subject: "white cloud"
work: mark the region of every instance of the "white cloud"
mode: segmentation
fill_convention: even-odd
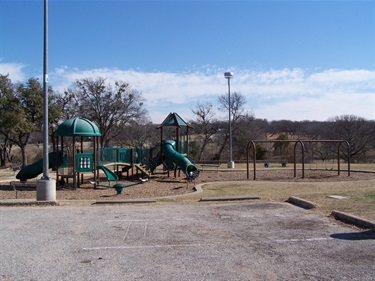
[[[365,93],[359,94],[355,93],[349,94],[345,94],[338,92],[334,92],[316,97],[303,96],[298,99],[290,101],[282,101],[272,104],[262,104],[255,110],[258,115],[269,120],[278,120],[282,119],[299,120],[318,120],[322,121],[326,120],[330,117],[338,116],[346,114],[351,114],[371,119],[373,119],[374,106],[373,105],[374,93]]]
[[[370,81],[374,78],[374,73],[373,71],[365,70],[340,70],[330,69],[332,70],[327,70],[322,72],[313,74],[310,76],[310,80],[315,82],[322,83],[330,83],[328,84],[335,83],[354,83]]]
[[[18,63],[3,63],[0,58],[0,74],[5,75],[9,75],[9,77],[12,81],[13,83],[18,82],[22,82],[26,79],[26,75],[24,71],[24,69],[26,66],[26,65]]]
[[[265,118],[269,120],[289,119],[294,120],[326,120],[330,117],[345,114],[353,114],[369,119],[375,119],[375,71],[363,69],[348,70],[336,69],[317,70],[313,71],[298,68],[292,69],[285,68],[262,71],[235,69],[229,69],[234,72],[234,76],[231,80],[231,91],[241,92],[247,99],[246,109],[253,112],[257,118]],[[194,118],[191,109],[199,102],[210,102],[217,107],[217,96],[227,93],[227,81],[222,74],[226,71],[217,67],[207,66],[184,73],[162,72],[145,72],[138,70],[126,70],[106,68],[83,70],[62,66],[49,72],[49,83],[55,90],[62,91],[72,86],[76,79],[101,77],[106,78],[109,83],[120,80],[129,83],[135,89],[140,91],[146,100],[145,105],[153,122],[158,123],[162,122],[169,112],[178,112],[186,121]],[[27,66],[20,63],[4,63],[0,58],[0,74],[9,74],[13,82],[22,82],[31,76],[26,75]],[[226,119],[226,114],[217,112]]]
[[[374,119],[375,71],[365,70],[337,70],[333,69],[313,72],[301,69],[287,69],[260,71],[232,69],[236,73],[231,81],[231,90],[239,92],[247,97],[247,109],[252,111],[257,118],[265,118],[269,120],[289,119],[294,120],[325,120],[330,117],[345,114],[353,114],[369,119]],[[76,79],[91,77],[104,77],[111,83],[117,80],[128,82],[135,89],[141,91],[146,100],[146,106],[154,123],[161,123],[169,112],[177,112],[186,120],[195,118],[190,109],[196,105],[198,101],[209,101],[217,106],[217,96],[227,93],[227,81],[223,76],[223,69],[210,69],[206,72],[199,71],[184,73],[158,72],[144,72],[137,70],[125,70],[104,68],[81,71],[64,66],[54,71],[50,76],[50,83],[55,89],[62,90],[70,87]]]

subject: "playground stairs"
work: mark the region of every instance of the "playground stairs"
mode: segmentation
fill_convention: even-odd
[[[133,165],[137,168],[136,169],[149,177],[151,175],[151,171],[148,169],[147,169],[145,165],[139,164],[137,164]]]

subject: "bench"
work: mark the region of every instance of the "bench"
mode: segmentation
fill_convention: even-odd
[[[216,168],[217,172],[220,166],[220,164],[200,164],[202,172],[204,171],[204,167],[211,167]]]
[[[266,161],[264,164],[264,168],[269,168],[271,162],[272,163],[278,163],[283,167],[287,167],[287,163],[289,163],[285,160],[281,160],[279,161]]]

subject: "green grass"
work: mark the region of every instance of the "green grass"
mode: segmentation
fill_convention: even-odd
[[[370,199],[374,201],[375,204],[375,193],[367,193],[369,194],[364,194],[364,197]]]

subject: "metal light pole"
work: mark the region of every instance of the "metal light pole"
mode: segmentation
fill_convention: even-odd
[[[233,76],[233,73],[231,72],[226,72],[225,71],[224,76],[228,81],[228,101],[229,119],[229,157],[228,168],[234,168],[235,165],[233,160],[232,157],[232,135],[231,108],[231,103],[230,84],[230,80]]]
[[[48,152],[48,0],[44,0],[44,37],[43,60],[43,175],[42,179],[46,180],[50,179],[48,169],[49,165]]]
[[[49,170],[48,139],[48,66],[48,4],[48,0],[44,0],[44,27],[43,32],[44,36],[43,49],[43,175],[41,179],[37,181],[37,201],[56,201],[56,181],[50,178],[48,170]]]

